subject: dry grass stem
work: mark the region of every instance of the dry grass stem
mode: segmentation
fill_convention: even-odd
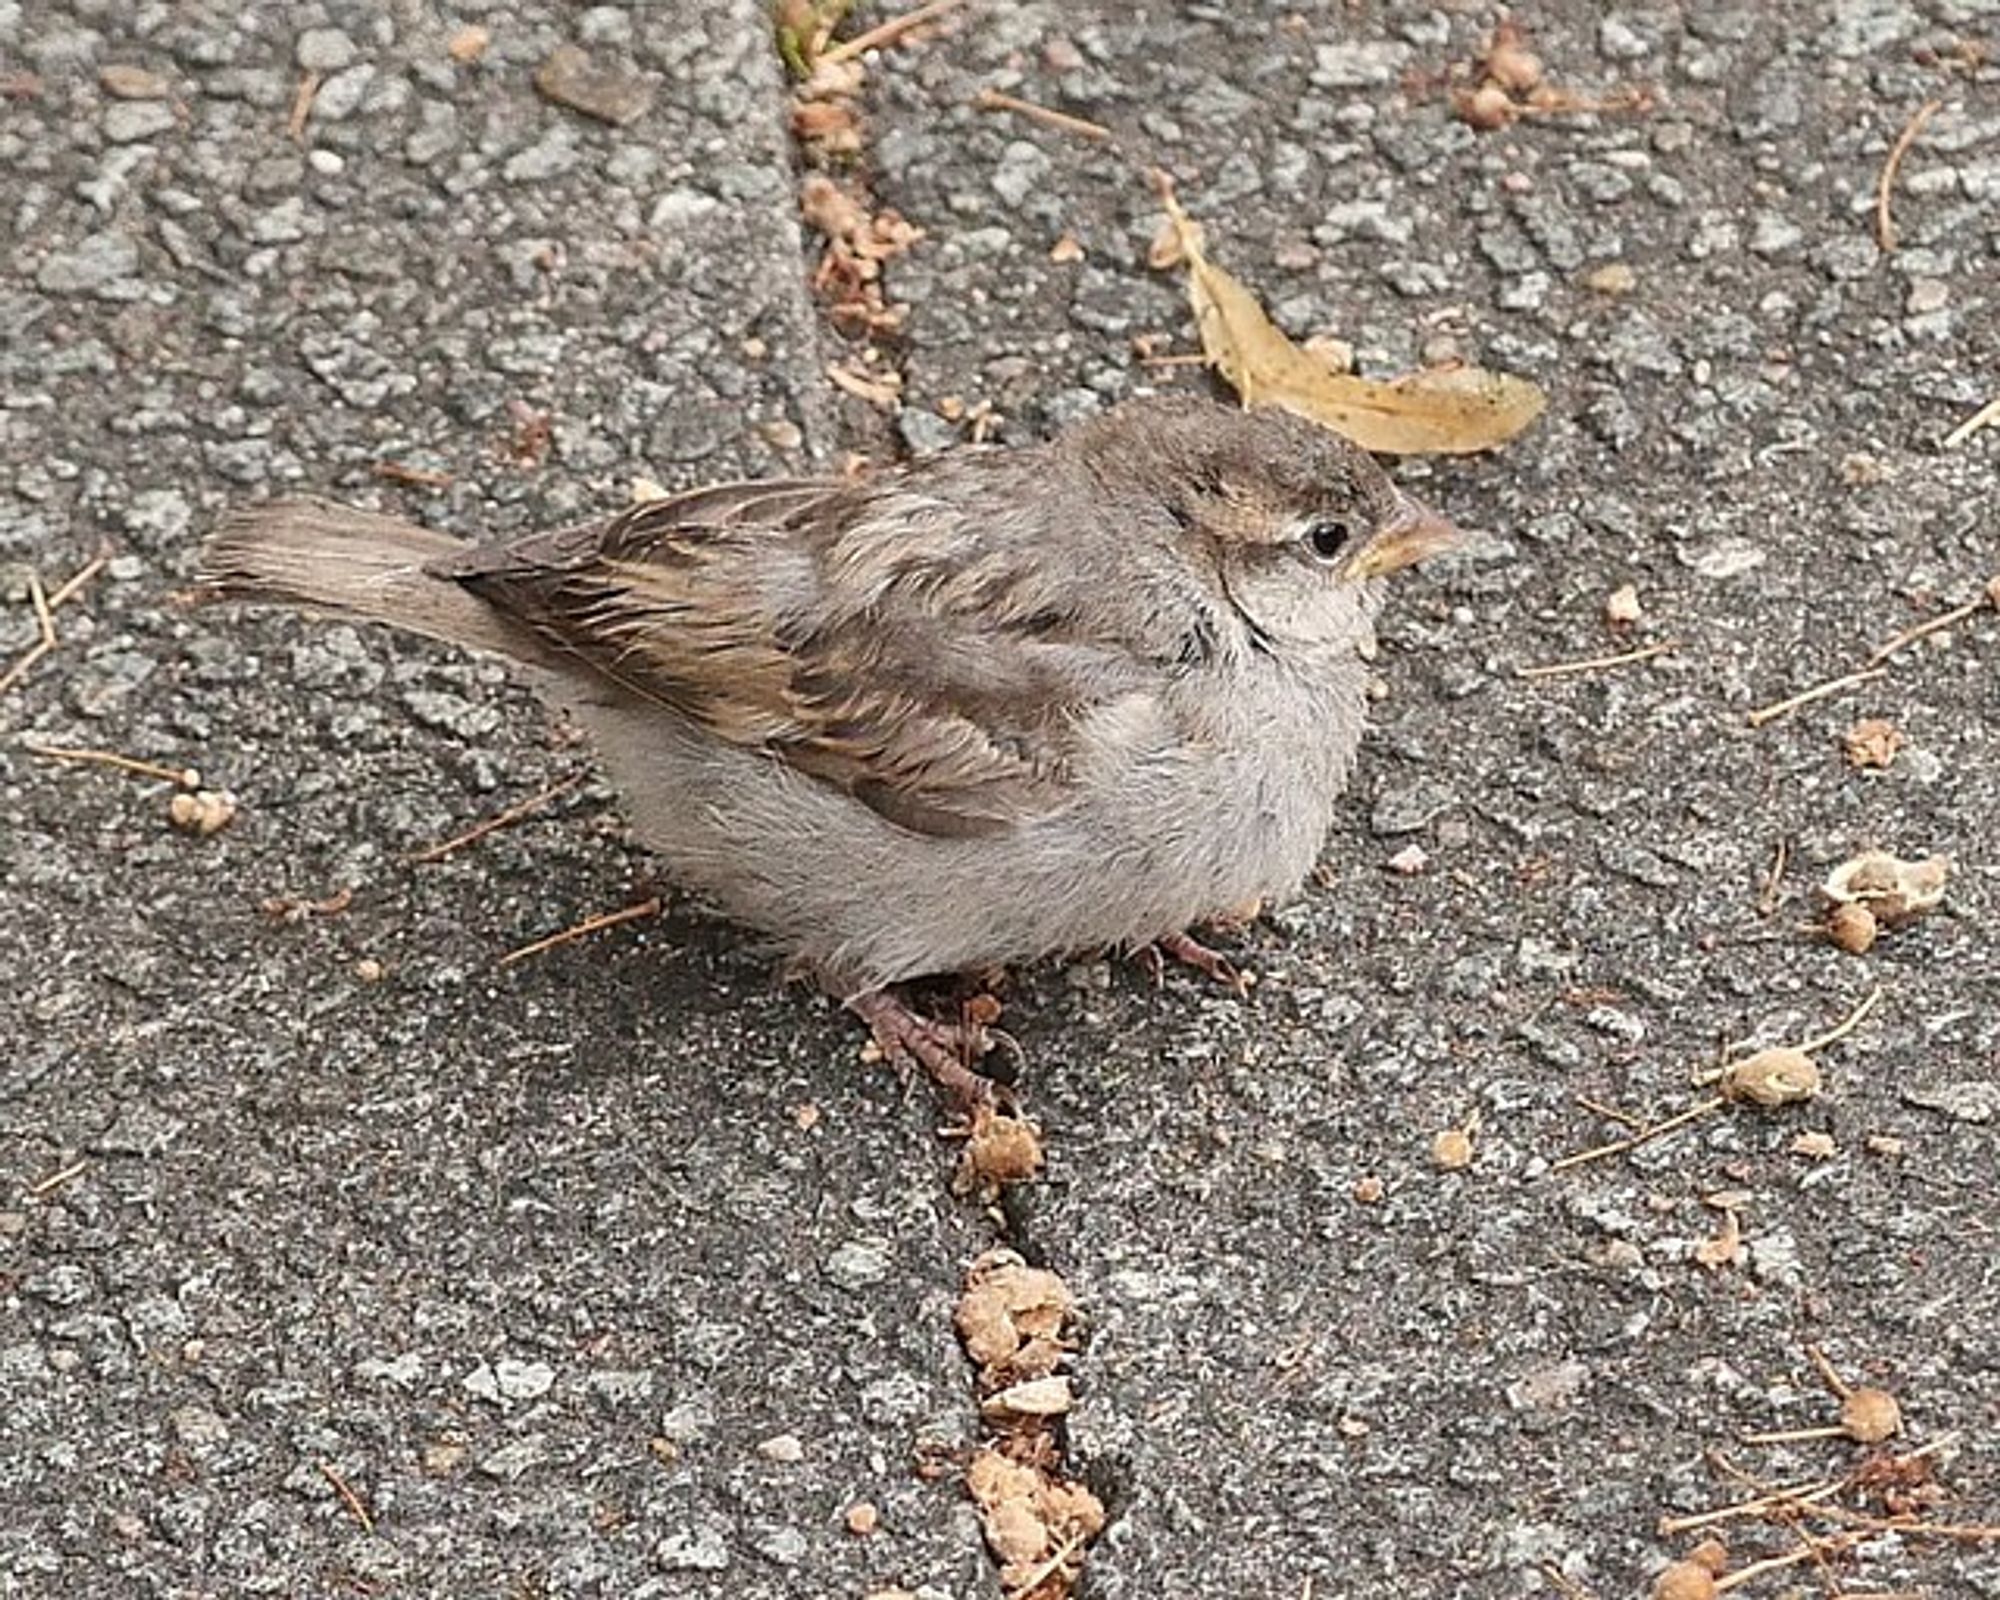
[[[1811,1505],[1840,1493],[1846,1486],[1845,1480],[1827,1480],[1798,1489],[1779,1489],[1705,1512],[1662,1519],[1657,1526],[1661,1536],[1676,1535],[1728,1521],[1751,1517],[1764,1517],[1788,1507]]]
[[[1776,910],[1782,878],[1789,861],[1789,842],[1781,838],[1776,845],[1772,863],[1759,895],[1757,905],[1758,914],[1763,917],[1770,917]]]
[[[323,1460],[318,1463],[318,1469],[334,1489],[350,1513],[365,1533],[373,1534],[375,1527],[373,1518],[359,1497],[336,1470],[331,1463]]]
[[[4,694],[22,680],[35,664],[56,649],[60,641],[54,625],[53,613],[83,589],[106,566],[108,557],[99,556],[89,561],[51,594],[45,590],[38,575],[30,571],[28,577],[29,597],[36,616],[39,638],[0,678],[0,694]]]
[[[72,763],[99,765],[172,784],[180,788],[195,789],[200,787],[200,772],[194,768],[173,768],[99,749],[43,745],[24,741],[23,747],[32,755]]]
[[[1919,639],[1952,626],[1972,616],[1993,602],[1986,593],[1977,598],[1952,607],[1896,635],[1877,648],[1866,660],[1864,667],[1876,667]]]
[[[500,958],[499,965],[504,968],[561,945],[566,944],[607,928],[659,914],[663,906],[662,897],[654,896],[642,902],[611,912],[592,916],[573,926],[511,951]]]
[[[1803,1349],[1828,1388],[1836,1397],[1844,1400],[1851,1392],[1851,1388],[1833,1366],[1821,1347],[1809,1342]],[[1881,994],[1878,988],[1875,995],[1870,997],[1871,1002]]]
[[[52,613],[59,609],[93,580],[108,565],[109,557],[100,555],[88,562],[47,597],[48,610]]]
[[[819,63],[844,61],[895,42],[906,33],[954,9],[963,0],[929,0],[914,10],[889,20],[852,38],[821,51],[815,59]]]
[[[581,782],[585,774],[576,772],[445,841],[405,855],[402,859],[407,866],[434,863],[491,834],[514,824]]]
[[[1884,997],[1885,990],[1879,985],[1829,1031],[1793,1047],[1805,1053],[1811,1054],[1845,1038],[1871,1013]],[[1836,1394],[1844,1392],[1836,1388]]]
[[[29,1197],[38,1199],[65,1185],[83,1173],[89,1165],[88,1158],[80,1158],[35,1183],[26,1191]]]
[[[453,481],[453,474],[441,470],[423,468],[399,461],[386,460],[373,463],[370,469],[373,476],[384,481],[426,488],[441,488],[449,486]]]
[[[1551,1164],[1550,1173],[1556,1173],[1597,1160],[1628,1152],[1724,1107],[1728,1103],[1723,1096],[1715,1096],[1700,1102],[1660,1122],[1644,1126],[1625,1138],[1564,1157]]]
[[[1550,678],[1581,674],[1632,663],[1641,662],[1680,649],[1680,640],[1663,640],[1650,645],[1619,653],[1570,661],[1516,668],[1516,676],[1525,679]]]
[[[1807,1561],[1822,1561],[1826,1552],[1842,1554],[1860,1541],[1858,1536],[1836,1535],[1826,1539],[1808,1538],[1798,1549],[1748,1564],[1717,1579],[1714,1590],[1719,1594],[1727,1592],[1766,1573],[1783,1569]]]
[[[318,72],[307,72],[302,77],[297,88],[287,122],[287,135],[295,143],[303,143],[306,128],[321,80]]]
[[[1033,103],[989,87],[980,89],[973,102],[976,109],[1016,114],[1054,129],[1094,141],[1105,142],[1115,141],[1115,136],[1111,130],[1095,122]]]
[[[1987,403],[1955,428],[1941,443],[1946,450],[1955,448],[1983,429],[2000,422],[2000,396]]]
[[[1751,712],[1746,715],[1746,724],[1754,729],[1798,709],[1846,690],[1872,681],[1886,675],[1886,668],[1874,667],[1848,673],[1813,686],[1785,699]]]
[[[1891,212],[1891,198],[1898,171],[1905,157],[1926,124],[1942,105],[1942,101],[1933,98],[1919,106],[1906,123],[1889,150],[1878,179],[1875,207],[1875,230],[1878,247],[1886,253],[1897,249],[1898,238]]]

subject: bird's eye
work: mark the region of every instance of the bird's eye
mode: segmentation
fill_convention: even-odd
[[[1349,543],[1352,533],[1351,525],[1344,519],[1336,517],[1316,516],[1309,521],[1303,532],[1303,541],[1315,560],[1329,564],[1339,559]]]

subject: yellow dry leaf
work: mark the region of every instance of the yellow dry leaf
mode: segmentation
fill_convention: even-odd
[[[1283,408],[1346,436],[1368,450],[1386,454],[1456,454],[1495,448],[1525,429],[1545,409],[1546,394],[1525,380],[1464,365],[1419,370],[1391,380],[1373,380],[1335,372],[1276,328],[1251,290],[1206,259],[1201,232],[1163,183],[1162,202],[1188,273],[1189,296],[1206,358],[1236,390],[1244,405]]]

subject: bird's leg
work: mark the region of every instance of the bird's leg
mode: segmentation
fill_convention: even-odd
[[[904,1071],[920,1067],[969,1115],[975,1107],[996,1105],[1002,1096],[999,1085],[970,1066],[990,1045],[986,1028],[975,1022],[947,1024],[916,1014],[888,989],[875,989],[849,999],[845,1005],[866,1023],[883,1055]]]
[[[1183,930],[1162,936],[1151,947],[1156,982],[1161,978],[1161,958],[1173,959],[1233,991],[1239,999],[1247,997],[1251,980],[1228,957],[1202,943]]]

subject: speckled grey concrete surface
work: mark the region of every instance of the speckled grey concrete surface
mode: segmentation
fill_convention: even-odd
[[[1172,166],[1215,248],[1294,333],[1337,332],[1377,371],[1454,349],[1545,383],[1549,417],[1499,457],[1406,470],[1491,546],[1407,583],[1385,632],[1377,726],[1323,887],[1244,938],[1263,981],[1248,1005],[1091,960],[1023,975],[1009,998],[1053,1168],[1012,1206],[1015,1237],[1070,1278],[1091,1318],[1072,1453],[1115,1517],[1090,1567],[1096,1595],[1540,1594],[1547,1563],[1603,1598],[1635,1594],[1670,1552],[1656,1518],[1723,1498],[1702,1449],[1825,1413],[1802,1343],[1900,1392],[1915,1437],[1959,1430],[1954,1516],[2000,1502],[1997,618],[1987,610],[1865,689],[1751,733],[1746,709],[1836,670],[2000,569],[1993,433],[1941,451],[1948,429],[2000,389],[1997,12],[1971,0],[1602,9],[1568,0],[1523,13],[1557,82],[1656,87],[1653,112],[1470,131],[1430,83],[1491,25],[1474,6],[987,6],[871,73],[867,180],[929,236],[892,267],[913,449],[952,437],[933,402],[991,400],[1018,438],[1151,381],[1131,339],[1188,332],[1177,283],[1142,266],[1156,213],[1135,169],[1090,143],[967,108],[988,84],[1110,124],[1135,159]],[[0,1592],[793,1595],[993,1592],[965,1511],[911,1459],[972,1429],[947,1310],[986,1223],[945,1196],[927,1107],[854,1065],[854,1033],[695,908],[500,972],[500,951],[647,889],[600,788],[434,868],[397,858],[585,763],[495,669],[375,631],[171,607],[201,529],[231,500],[310,485],[463,526],[515,527],[618,501],[634,471],[673,481],[794,468],[876,425],[822,389],[762,8],[461,7],[142,7],[0,3],[0,74],[33,73],[0,101],[0,659],[33,642],[26,569],[57,581],[106,543],[119,559],[60,619],[66,643],[0,704]],[[1824,1060],[1829,1093],[1788,1113],[1723,1115],[1630,1160],[1550,1176],[1548,1159],[1608,1134],[1574,1097],[1671,1110],[1719,1040],[1810,1036],[1880,983],[1880,1009]],[[1799,933],[1827,865],[1870,842],[1955,857],[1947,910],[1854,959]],[[208,841],[167,832],[157,788],[25,757],[18,733],[199,766],[243,798],[236,824]],[[611,130],[538,99],[530,72],[564,37],[659,81],[647,116]],[[2000,1596],[2000,1554],[1879,1538],[1852,1586]],[[1928,97],[1944,101],[1903,166],[1894,256],[1871,241],[1872,185],[1894,130]],[[1690,1259],[1717,1190],[1744,1190],[1745,1261],[1713,1272]],[[1838,734],[1861,713],[1893,717],[1911,743],[1887,774],[1852,772]],[[1677,654],[1578,679],[1519,680],[1513,669],[1671,637]],[[345,913],[274,924],[257,902],[352,886]],[[1849,1449],[1738,1450],[1775,1476],[1837,1468]],[[1470,1171],[1433,1171],[1430,1137],[1478,1113]],[[1601,600],[1629,580],[1648,616],[1614,639]],[[438,492],[374,480],[383,459],[454,474]],[[304,69],[323,77],[302,145],[284,129]],[[160,98],[102,90],[108,64],[156,73]],[[1776,913],[1755,906],[1777,842],[1791,851]],[[492,32],[477,65],[446,53],[461,22]],[[867,1542],[840,1525],[863,1497],[885,1514]],[[1829,1162],[1790,1153],[1803,1130],[1834,1137]],[[1613,261],[1632,269],[1623,295],[1584,282]]]

